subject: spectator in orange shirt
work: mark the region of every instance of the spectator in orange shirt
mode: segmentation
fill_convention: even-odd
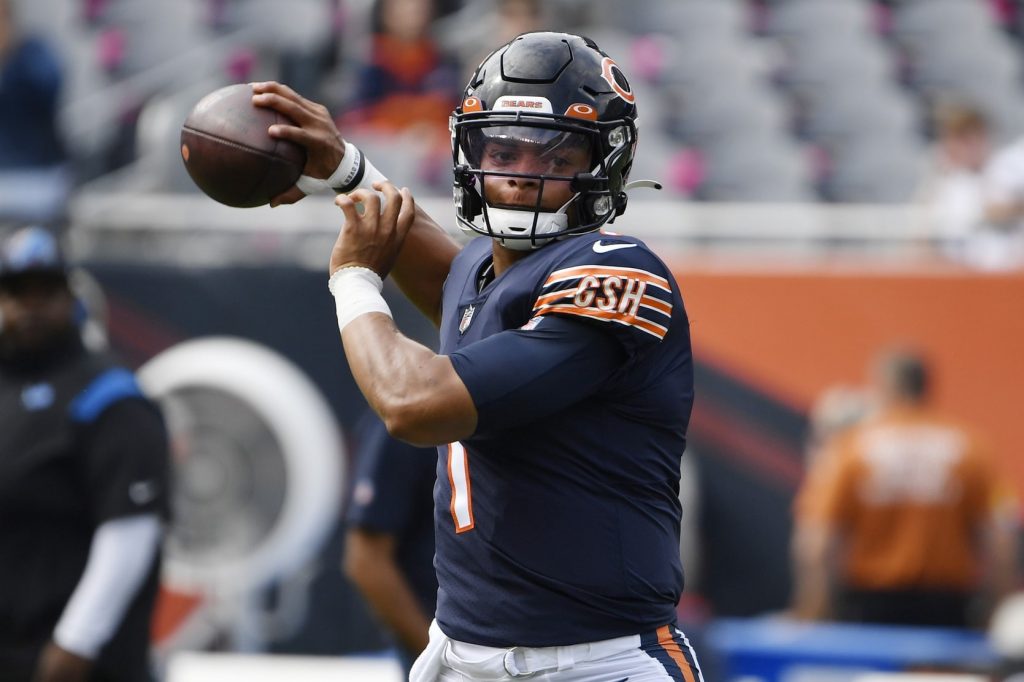
[[[383,134],[414,130],[448,140],[447,120],[460,92],[460,71],[457,63],[443,52],[431,36],[430,32],[436,9],[434,0],[376,0],[372,14],[373,37],[370,55],[359,71],[353,105],[343,118],[346,127],[362,126]]]
[[[822,392],[813,405],[808,416],[808,432],[805,441],[805,472],[804,481],[793,502],[793,513],[797,518],[806,513],[804,507],[816,503],[812,496],[821,488],[810,480],[828,468],[821,465],[822,455],[829,452],[829,446],[832,441],[867,417],[874,407],[868,391],[862,387],[842,385],[835,385]]]
[[[939,416],[928,404],[929,372],[923,360],[913,353],[895,351],[885,354],[876,367],[875,383],[879,394],[879,411],[861,424],[839,435],[822,455],[819,469],[806,483],[813,489],[800,492],[814,502],[798,506],[794,542],[797,565],[795,615],[804,618],[928,626],[968,627],[985,624],[974,608],[977,597],[988,597],[989,605],[1012,589],[1016,577],[1015,554],[1016,511],[1012,495],[1005,488],[980,440],[966,429]]]

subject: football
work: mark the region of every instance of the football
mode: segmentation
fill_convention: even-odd
[[[268,127],[276,123],[291,124],[291,120],[271,109],[254,106],[251,101],[252,89],[250,84],[236,84],[219,89],[202,98],[189,113],[181,129],[181,156],[191,178],[204,193],[222,204],[243,208],[265,205],[275,196],[290,188],[302,173],[306,159],[305,149],[295,143],[270,137]]]

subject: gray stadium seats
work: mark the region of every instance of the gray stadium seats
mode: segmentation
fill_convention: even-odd
[[[808,165],[800,147],[783,137],[738,134],[724,138],[704,151],[705,173],[700,192],[703,199],[713,201],[764,201],[779,202],[812,200],[814,196]]]
[[[892,3],[890,29],[882,33],[877,0],[607,0],[550,0],[572,29],[592,37],[621,64],[639,95],[642,145],[649,177],[702,165],[693,151],[698,148],[707,174],[699,198],[731,200],[795,199],[809,194],[814,184],[800,139],[827,153],[834,164],[823,196],[829,200],[890,201],[904,195],[917,169],[917,153],[926,141],[925,109],[938,99],[952,97],[972,102],[988,115],[1000,142],[1024,133],[1024,45],[994,19],[985,0],[900,0]],[[68,66],[63,121],[77,156],[98,156],[114,142],[128,105],[136,107],[156,95],[138,118],[137,153],[158,159],[145,167],[170,188],[191,188],[174,153],[163,148],[177,134],[167,122],[183,114],[174,94],[208,78],[223,79],[225,61],[241,47],[251,53],[260,78],[278,78],[282,53],[311,54],[334,37],[328,1],[316,0],[219,0],[216,27],[207,16],[213,0],[106,0],[98,17],[84,23],[82,4],[71,0],[14,0],[27,22],[57,42]],[[347,66],[369,46],[367,24],[373,0],[348,0],[337,55],[336,82],[324,81],[328,105],[339,106],[351,86]],[[410,184],[428,193],[442,186],[432,160],[417,153]],[[124,35],[124,55],[119,65],[101,63],[98,43],[111,28]],[[402,141],[369,139],[364,143],[384,165],[408,157]],[[485,3],[465,3],[480,16]],[[457,43],[460,32],[439,35]],[[224,39],[206,52],[211,37]]]
[[[768,34],[787,41],[798,41],[824,34],[833,37],[844,34],[863,34],[873,32],[874,22],[870,3],[859,0],[789,0],[771,6],[766,24],[766,30]]]
[[[962,38],[968,35],[988,32],[994,27],[994,23],[984,3],[973,0],[905,0],[896,5],[893,17],[892,28],[893,35],[897,40],[914,48],[922,49],[948,38]]]
[[[831,167],[826,183],[825,195],[833,201],[859,203],[901,203],[909,201],[923,176],[925,161],[924,151],[918,146],[901,144],[897,141],[872,138],[848,146],[832,156]]]
[[[849,139],[868,139],[875,137],[902,139],[908,144],[918,140],[919,114],[909,98],[894,87],[886,85],[867,90],[847,90],[834,92],[828,97],[823,97],[809,104],[805,126],[809,137],[827,146],[842,144]]]
[[[746,3],[741,0],[632,0],[626,3],[619,0],[593,0],[593,22],[635,35],[654,33],[665,33],[680,36],[702,34],[737,35],[747,30],[749,17]]]

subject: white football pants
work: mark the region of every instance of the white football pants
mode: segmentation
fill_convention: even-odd
[[[433,621],[430,628],[428,647],[417,659],[411,671],[410,682],[517,682],[528,678],[531,682],[673,682],[703,682],[697,659],[684,634],[670,625],[647,635],[634,635],[595,642],[556,647],[529,647],[495,648],[459,642],[448,638]]]

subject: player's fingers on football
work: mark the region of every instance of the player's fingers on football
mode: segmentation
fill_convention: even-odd
[[[273,109],[287,117],[301,126],[308,127],[329,125],[334,123],[330,113],[324,105],[300,98],[292,99],[279,93],[269,92],[253,94],[252,101],[254,105]]]
[[[269,126],[268,134],[275,139],[283,139],[288,140],[302,146],[308,150],[326,147],[330,145],[325,136],[314,131],[306,128],[279,123]]]
[[[256,106],[270,108],[300,124],[307,122],[311,119],[308,109],[302,103],[290,99],[277,93],[271,92],[267,92],[252,95],[252,103]]]
[[[303,99],[293,89],[286,85],[277,81],[265,81],[261,82],[255,82],[251,84],[254,92],[263,93],[275,93],[292,100],[296,100]]]
[[[297,187],[293,186],[284,192],[272,198],[270,202],[270,206],[273,207],[280,205],[291,204],[295,203],[305,197],[305,193]]]

